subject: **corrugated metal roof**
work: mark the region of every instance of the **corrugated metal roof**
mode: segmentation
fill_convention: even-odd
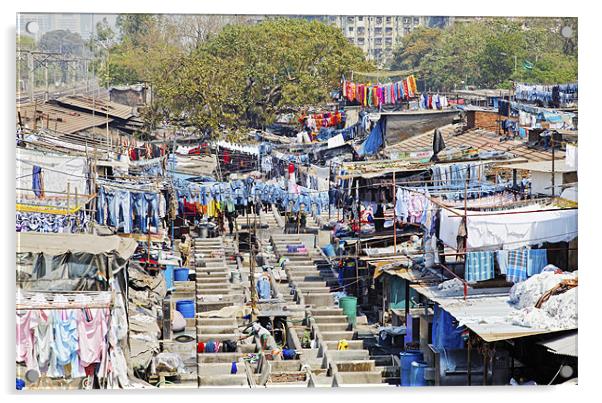
[[[518,157],[522,157],[530,161],[549,161],[553,158],[551,151],[545,151],[538,149],[527,148],[527,142],[520,140],[512,140],[501,142],[500,136],[493,132],[481,129],[473,129],[457,135],[454,132],[457,126],[453,125],[448,125],[440,128],[446,146],[450,147],[471,146],[484,151],[506,151],[511,153]],[[387,147],[387,151],[395,150],[409,152],[427,149],[432,149],[433,130],[402,141],[394,146]],[[555,154],[555,158],[564,158],[565,152],[556,149]]]
[[[37,117],[36,128],[45,128],[68,134],[73,134],[92,127],[101,126],[107,123],[106,116],[94,115],[84,112],[80,112],[49,103],[43,103],[41,104],[22,104],[17,106],[17,123],[18,121],[18,114],[20,113],[23,124],[30,129],[34,129],[34,115]],[[109,123],[114,119],[109,118]]]
[[[539,172],[545,172],[552,173],[552,161],[540,161],[536,162],[520,163],[504,165],[499,164],[505,168],[524,170]],[[554,172],[558,173],[571,172],[577,172],[577,169],[567,166],[565,158],[560,160],[555,160],[554,167]]]
[[[533,328],[514,325],[505,320],[515,309],[508,302],[509,288],[502,288],[468,289],[468,295],[465,302],[462,292],[451,297],[439,290],[437,286],[411,285],[415,290],[429,299],[435,302],[457,319],[460,323],[464,324],[484,340],[490,342],[541,334],[549,334],[560,331],[575,329],[570,328],[555,330],[549,330],[541,328]]]
[[[59,98],[55,101],[64,107],[84,109],[89,111],[93,111],[97,114],[117,118],[126,120],[134,116],[134,108],[130,106],[104,100],[100,99],[94,99],[90,97],[76,95],[72,95]]]
[[[547,348],[551,352],[556,354],[574,357],[578,357],[578,332],[562,335],[538,342],[541,345]]]

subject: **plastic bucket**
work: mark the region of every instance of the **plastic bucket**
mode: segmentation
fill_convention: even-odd
[[[347,316],[349,322],[354,326],[356,322],[357,312],[357,298],[352,296],[346,296],[339,299],[339,307],[343,309],[343,313]]]
[[[424,358],[422,352],[414,350],[409,350],[407,351],[400,352],[400,370],[401,386],[410,386],[412,362],[416,361],[420,361]]]
[[[425,362],[421,361],[414,361],[411,363],[410,380],[410,386],[426,386],[426,382],[424,376],[425,368],[429,365]]]
[[[195,314],[194,301],[190,300],[182,300],[176,302],[176,310],[180,312],[184,318],[194,318]]]
[[[174,270],[174,275],[175,281],[188,281],[189,271],[189,269],[187,268],[178,268]]]
[[[332,244],[329,244],[322,249],[324,253],[327,257],[333,257],[336,255],[334,247]]]

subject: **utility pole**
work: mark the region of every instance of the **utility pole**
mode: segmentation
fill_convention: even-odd
[[[48,101],[49,99],[49,65],[47,60],[44,65],[45,69],[44,71],[45,83],[45,100]]]
[[[30,102],[33,102],[34,96],[34,87],[35,83],[34,70],[34,62],[33,53],[31,52],[27,52],[28,75],[28,90],[29,98]]]

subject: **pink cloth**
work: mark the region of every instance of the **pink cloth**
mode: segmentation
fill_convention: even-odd
[[[104,309],[88,309],[87,312],[93,317],[89,321],[84,311],[79,311],[78,325],[80,363],[84,368],[91,364],[104,361],[106,346],[106,337],[108,329],[107,322],[108,312]]]
[[[34,310],[28,310],[23,314],[16,313],[16,362],[25,362],[27,369],[37,369],[38,366],[36,358],[33,351],[34,345],[34,328],[39,324],[39,313]]]

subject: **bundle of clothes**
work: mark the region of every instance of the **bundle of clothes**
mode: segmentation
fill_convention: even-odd
[[[436,94],[427,94],[422,93],[420,97],[419,105],[420,109],[442,109],[448,107],[449,103],[447,97],[442,95]]]
[[[559,107],[575,104],[578,99],[578,83],[568,83],[570,84],[552,85],[538,85],[516,84],[515,89],[515,98],[518,100],[530,102],[539,102],[542,106]]]
[[[346,119],[345,110],[340,110],[335,112],[328,112],[309,114],[304,113],[299,117],[298,121],[308,127],[313,131],[317,131],[321,128],[331,127],[335,127],[340,128],[344,126]]]
[[[387,104],[397,104],[415,97],[417,92],[417,86],[415,77],[411,75],[405,79],[396,82],[385,84],[361,84],[343,80],[342,85],[342,93],[344,98],[351,102],[357,102],[364,106],[371,106],[378,107]]]

